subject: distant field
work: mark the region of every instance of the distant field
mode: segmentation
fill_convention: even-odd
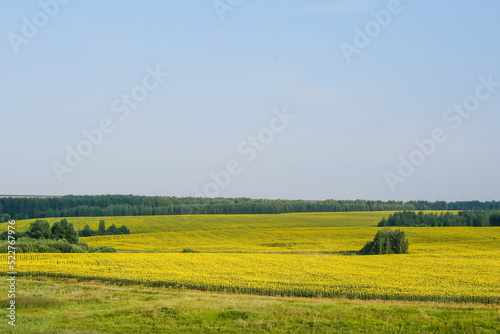
[[[267,215],[220,215],[129,217],[103,217],[107,224],[126,225],[134,234],[80,238],[91,246],[106,245],[116,247],[122,254],[19,254],[18,271],[30,273],[168,285],[204,290],[273,295],[340,297],[371,299],[416,300],[500,303],[500,227],[403,227],[410,241],[410,255],[365,256],[349,255],[357,251],[376,234],[378,222],[391,212],[348,212],[344,213],[319,213]],[[96,230],[101,218],[68,218],[81,230],[86,223]],[[202,254],[179,254],[183,248],[192,248]],[[17,221],[18,230],[29,225],[30,221]],[[2,254],[0,260],[5,267],[6,257]]]
[[[288,228],[282,226],[274,228],[239,228],[190,231],[165,232],[80,238],[90,246],[108,245],[123,251],[130,251],[179,252],[184,248],[191,248],[201,252],[220,253],[242,253],[294,253],[305,252],[338,253],[354,252],[360,250],[367,241],[371,240],[380,228],[374,227],[294,227]],[[428,227],[406,227],[402,228],[408,235],[410,242],[410,253],[414,254],[469,253],[473,247],[474,251],[488,251],[500,249],[500,227],[483,227],[479,228],[463,227],[448,227],[444,228]]]
[[[247,228],[251,229],[274,228],[309,227],[355,227],[376,226],[379,221],[394,211],[373,212],[345,212],[323,213],[300,213],[278,214],[236,215],[178,215],[156,216],[78,217],[67,217],[69,221],[74,223],[75,227],[81,231],[86,224],[96,231],[101,219],[106,221],[106,227],[114,224],[118,226],[125,225],[134,233],[162,232],[208,230],[221,230]],[[34,219],[16,221],[17,228],[24,231]],[[42,218],[52,223],[61,220],[61,218]],[[7,229],[6,224],[0,224],[0,233]]]

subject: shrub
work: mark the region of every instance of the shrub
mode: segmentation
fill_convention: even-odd
[[[180,252],[183,253],[199,253],[199,251],[194,250],[190,248],[185,248]]]
[[[74,227],[73,223],[69,223],[65,218],[60,221],[54,223],[51,229],[52,238],[56,240],[60,239],[64,239],[73,244],[78,244],[79,235]]]
[[[16,252],[19,253],[83,253],[87,251],[86,248],[79,245],[72,244],[64,240],[51,240],[41,239],[21,238],[16,240]],[[6,241],[2,241],[4,242],[0,242],[0,253],[7,253],[9,243]]]
[[[123,225],[119,228],[114,224],[110,226],[110,227],[106,229],[105,223],[104,219],[99,222],[99,226],[97,231],[90,229],[89,225],[85,225],[84,229],[80,231],[78,231],[78,235],[81,237],[97,236],[106,235],[112,235],[129,234],[131,233],[129,229],[124,225]]]
[[[116,253],[117,251],[115,248],[106,246],[101,246],[97,247],[93,247],[88,250],[88,253]]]

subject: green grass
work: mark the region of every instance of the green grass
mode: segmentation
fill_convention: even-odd
[[[70,333],[88,334],[95,333],[309,333],[500,333],[500,305],[488,306],[472,304],[450,304],[366,301],[266,297],[181,291],[163,288],[152,288],[139,285],[118,286],[96,281],[79,281],[72,279],[55,279],[39,277],[25,277],[18,280],[18,318],[15,330],[4,320],[0,322],[0,332],[29,334]],[[0,298],[0,304],[4,315],[7,300]],[[6,284],[2,281],[0,288],[5,291]]]

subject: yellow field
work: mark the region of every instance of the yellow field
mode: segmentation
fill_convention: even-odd
[[[201,252],[240,252],[263,253],[331,252],[336,253],[359,251],[366,242],[372,239],[379,228],[375,227],[364,227],[284,228],[280,228],[208,230],[173,232],[165,232],[80,238],[91,247],[105,245],[112,246],[119,250],[130,251],[179,252],[184,248],[191,248]],[[414,254],[453,253],[468,253],[471,249],[485,251],[495,249],[500,250],[500,228],[492,227],[473,228],[469,227],[450,227],[446,228],[426,227],[402,228],[407,234],[410,241],[410,253]]]
[[[18,271],[23,272],[50,274],[63,277],[83,277],[87,278],[162,284],[172,286],[208,290],[270,295],[340,297],[367,299],[392,299],[497,303],[500,302],[500,262],[496,251],[496,257],[491,254],[455,255],[334,256],[330,255],[244,254],[37,254],[20,254],[18,260]],[[1,262],[6,263],[6,256],[2,255]]]
[[[407,233],[410,243],[410,254],[374,256],[338,255],[357,251],[380,230],[375,224],[390,212],[350,212],[346,213],[329,213],[262,215],[159,216],[151,217],[103,217],[107,224],[126,225],[134,234],[80,238],[90,246],[110,245],[123,253],[115,254],[18,254],[17,272],[90,278],[160,284],[205,290],[277,295],[396,299],[500,303],[500,227],[423,227],[401,228]],[[68,218],[80,230],[87,224],[96,229],[101,218]],[[7,255],[0,255],[1,271],[6,272]],[[182,249],[190,247],[202,253],[178,254]],[[20,230],[29,225],[30,221],[18,221],[15,226]],[[50,219],[51,223],[60,219]]]
[[[347,212],[325,213],[298,213],[270,215],[266,214],[258,215],[195,215],[173,216],[136,216],[114,217],[80,217],[68,218],[68,221],[73,222],[77,230],[82,230],[85,225],[89,225],[91,229],[97,230],[100,219],[105,220],[107,227],[113,224],[117,226],[126,225],[134,233],[205,230],[222,230],[246,228],[246,229],[306,227],[355,227],[376,226],[381,219],[392,213],[392,212]],[[16,221],[16,228],[23,231],[27,229],[30,223],[37,219]],[[62,218],[43,218],[52,224]],[[0,233],[8,229],[6,224],[0,224]]]

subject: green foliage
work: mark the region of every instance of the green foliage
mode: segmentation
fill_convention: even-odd
[[[27,232],[16,232],[15,236],[16,240],[18,238],[26,237],[29,237]],[[5,231],[0,234],[0,240],[8,240],[8,231]]]
[[[52,238],[56,240],[61,239],[65,239],[70,243],[74,244],[78,243],[79,237],[78,233],[74,227],[73,223],[68,223],[67,219],[63,219],[60,221],[54,223],[51,229],[52,234]]]
[[[17,253],[74,253],[95,252],[117,252],[114,248],[105,246],[97,247],[89,249],[87,244],[79,242],[79,234],[76,230],[73,223],[69,223],[66,218],[56,222],[51,227],[49,222],[39,219],[32,223],[26,232],[15,232],[16,242],[15,246]],[[0,235],[0,253],[7,253],[9,244],[7,241],[8,232],[5,232]],[[84,231],[92,231],[87,225]]]
[[[104,220],[100,220],[99,225],[98,231],[96,232],[103,234],[106,232],[105,222]]]
[[[89,253],[115,253],[117,252],[115,248],[106,246],[101,246],[97,247],[93,247],[88,250]]]
[[[50,239],[51,235],[51,229],[50,224],[46,220],[42,220],[38,219],[30,225],[29,229],[28,229],[27,233],[30,238],[37,239]]]
[[[385,211],[408,210],[500,210],[500,202],[496,201],[486,202],[473,201],[465,202],[444,202],[412,201],[408,202],[396,201],[340,200],[309,201],[297,200],[275,200],[240,198],[198,198],[154,197],[123,195],[102,195],[100,196],[69,196],[46,198],[0,198],[0,221],[10,217],[19,220],[23,219],[57,217],[88,217],[121,216],[168,215],[197,214],[271,214],[301,212],[334,212],[357,211]],[[105,228],[99,232],[104,233]]]
[[[106,229],[104,220],[100,220],[99,225],[99,227],[97,231],[92,230],[88,225],[85,225],[84,229],[82,231],[78,231],[79,236],[84,237],[96,236],[107,235],[111,235],[130,234],[130,230],[124,225],[123,225],[119,228],[117,228],[115,224],[111,225],[108,229]]]
[[[185,248],[180,252],[183,253],[199,253],[199,251],[194,250],[190,248]]]
[[[22,238],[18,238],[15,245],[16,249],[16,253],[85,253],[87,250],[86,245],[78,245],[72,244],[63,239],[57,240],[40,239]],[[8,241],[0,241],[0,253],[7,253],[8,247]]]
[[[394,254],[407,254],[409,247],[409,243],[407,238],[405,232],[400,230],[382,229],[377,232],[373,241],[367,242],[363,248],[359,252],[360,255],[371,255]]]
[[[94,231],[90,229],[89,225],[85,225],[85,226],[83,230],[84,231],[81,231],[80,235],[84,237],[88,237],[94,235]]]
[[[0,223],[2,223],[7,222],[11,220],[11,216],[9,214],[3,213],[5,214],[0,214]]]
[[[117,228],[115,224],[111,225],[106,231],[106,234],[109,234],[114,235],[119,233],[120,232],[118,228]]]
[[[119,229],[119,233],[117,234],[129,234],[131,233],[129,229],[124,225],[122,225]]]
[[[404,211],[402,212],[396,212],[390,215],[387,219],[383,218],[378,225],[379,227],[396,226],[472,226],[476,227],[489,226],[500,226],[500,211],[460,211],[456,215],[449,212],[437,214],[435,213],[425,213],[421,211],[417,213],[413,211]]]

